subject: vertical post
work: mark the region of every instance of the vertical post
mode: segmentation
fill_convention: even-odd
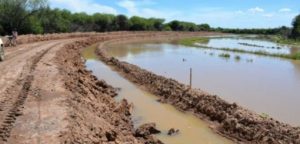
[[[190,89],[192,89],[192,68],[190,68]]]

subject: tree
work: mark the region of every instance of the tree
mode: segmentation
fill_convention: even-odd
[[[179,21],[176,20],[172,21],[169,23],[168,24],[171,28],[173,31],[197,31],[199,30],[197,25],[193,23],[189,22]]]
[[[155,30],[159,31],[163,30],[164,24],[163,24],[165,20],[164,19],[154,18],[149,18],[151,19],[148,19],[149,24],[150,22],[150,29],[148,30]]]
[[[125,31],[123,30],[129,30],[130,24],[130,23],[128,19],[125,15],[118,15],[115,20],[115,24],[117,28],[117,30]]]
[[[114,25],[116,17],[117,16],[115,16],[111,14],[105,14],[97,13],[93,15],[93,18],[96,26],[95,30],[99,32],[112,31],[116,29],[115,25]]]
[[[300,37],[300,15],[297,15],[292,24],[293,25],[292,34],[291,32],[291,37],[295,39],[299,39]]]
[[[198,29],[202,31],[209,31],[210,29],[210,25],[208,24],[200,24],[199,26],[198,24]]]
[[[134,30],[139,31],[147,30],[147,20],[144,18],[136,16],[134,16],[130,18],[131,25],[130,30]]]
[[[95,29],[94,18],[89,15],[83,12],[81,13],[76,13],[71,16],[72,21],[71,26],[71,31],[82,32],[93,31]]]
[[[71,12],[70,12],[67,10],[53,9],[52,11],[50,8],[46,8],[45,10],[40,11],[39,15],[42,26],[44,30],[44,33],[49,33],[66,32],[70,32],[71,18]]]
[[[24,33],[39,34],[44,33],[44,29],[41,22],[38,18],[37,16],[31,16],[27,19],[26,19],[25,23],[23,28],[22,28]]]
[[[164,25],[163,27],[163,31],[172,31],[172,28],[168,25]]]
[[[47,0],[0,0],[0,23],[5,31],[6,34],[10,34],[11,31],[16,28],[17,29],[22,33],[23,29],[22,29],[27,20],[41,9],[45,8],[48,5]]]
[[[173,31],[179,31],[180,27],[180,22],[176,20],[172,21],[168,24]]]

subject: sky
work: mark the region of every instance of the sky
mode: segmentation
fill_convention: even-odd
[[[49,0],[50,6],[54,8],[68,9],[72,12],[85,12],[89,14],[98,13],[123,14],[129,16],[140,16],[148,18],[152,17],[163,18],[168,22],[174,20],[187,21],[199,24],[204,23],[208,23],[213,27],[236,28],[272,28],[282,26],[291,26],[294,17],[300,13],[300,0]]]

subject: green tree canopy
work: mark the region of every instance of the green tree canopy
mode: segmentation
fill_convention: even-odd
[[[210,29],[210,25],[208,24],[200,24],[199,26],[198,24],[198,29],[202,31],[209,31]]]
[[[16,28],[17,29],[21,31],[23,31],[24,25],[28,19],[36,13],[41,9],[46,7],[48,3],[47,4],[47,0],[0,0],[0,23],[2,27],[6,30],[6,34]]]
[[[300,15],[297,15],[292,24],[293,26],[291,36],[292,38],[299,39],[300,37]]]
[[[130,23],[128,19],[125,15],[119,15],[116,17],[115,24],[118,30],[125,31],[123,30],[128,30],[130,26]]]

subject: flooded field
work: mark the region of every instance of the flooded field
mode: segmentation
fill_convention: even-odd
[[[251,54],[244,54],[211,50],[207,50],[196,48],[164,43],[157,43],[153,44],[149,43],[142,44],[129,44],[120,46],[116,45],[109,47],[107,50],[109,54],[121,60],[134,64],[163,76],[175,79],[185,84],[189,84],[189,69],[193,68],[193,88],[199,88],[212,94],[216,94],[224,99],[231,102],[236,102],[241,105],[260,114],[268,115],[282,121],[296,126],[300,126],[300,113],[299,109],[300,97],[300,61],[296,61],[278,58],[258,56]],[[223,44],[219,47],[231,47],[240,46],[237,48],[243,48],[243,45],[237,43],[247,43],[234,39],[213,39],[211,45]],[[294,51],[287,47],[279,49],[269,49],[276,51],[284,52],[288,53]],[[268,47],[272,47],[272,45],[265,44],[266,42],[256,43],[252,40],[248,40],[253,44]],[[230,56],[221,56],[225,53]],[[253,49],[258,48],[253,45]]]
[[[217,48],[239,49],[240,50],[251,51],[255,52],[258,51],[273,54],[293,54],[300,51],[299,48],[289,46],[285,45],[278,44],[270,41],[263,40],[259,40],[254,38],[250,39],[241,38],[237,37],[229,37],[217,38],[211,37],[208,42],[203,44],[204,43],[197,43],[197,45],[202,46],[212,47]]]
[[[162,132],[162,134],[156,135],[159,139],[167,144],[179,144],[186,143],[193,144],[191,143],[204,144],[228,144],[233,142],[228,140],[213,132],[209,127],[206,122],[202,121],[198,118],[190,114],[181,112],[175,109],[174,107],[167,104],[162,104],[157,101],[157,97],[142,90],[131,83],[112,70],[107,66],[97,59],[94,53],[96,47],[94,46],[87,49],[82,53],[87,60],[86,65],[89,70],[92,70],[94,75],[101,79],[105,80],[109,84],[120,89],[119,95],[116,100],[125,99],[134,104],[133,118],[135,127],[137,127],[144,123],[155,122],[157,126]],[[173,136],[168,136],[167,132],[171,128],[180,129],[180,134]]]

